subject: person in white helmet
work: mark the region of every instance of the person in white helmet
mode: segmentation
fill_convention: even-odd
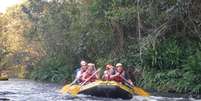
[[[115,74],[110,76],[110,79],[123,84],[129,83],[130,85],[134,85],[133,84],[127,73],[124,69],[123,65],[121,63],[117,63],[116,66]]]
[[[75,81],[78,83],[82,82],[81,81],[82,76],[85,71],[86,71],[88,66],[86,61],[82,60],[81,59],[80,66],[80,67],[76,74]]]

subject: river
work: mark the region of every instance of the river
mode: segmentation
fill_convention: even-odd
[[[81,95],[79,95],[75,97],[73,97],[67,94],[65,95],[60,94],[59,91],[59,90],[62,86],[57,84],[49,83],[43,83],[29,80],[11,79],[7,81],[0,81],[0,101],[93,101],[125,101],[121,99],[120,99],[100,98],[91,96]],[[168,97],[154,96],[146,97],[136,96],[136,95],[129,101],[201,101],[201,100],[196,99],[192,98],[174,97]]]

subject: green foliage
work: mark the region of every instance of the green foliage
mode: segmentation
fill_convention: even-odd
[[[195,74],[200,74],[201,72],[201,51],[199,50],[197,50],[195,54],[188,57],[186,61],[186,64],[183,65],[185,71],[190,71],[194,73]]]
[[[178,43],[178,41],[174,41],[177,39],[168,39],[164,41],[157,44],[157,45],[154,51],[152,47],[148,48],[147,54],[145,55],[144,64],[147,68],[144,78],[143,83],[147,88],[154,88],[160,91],[167,91],[165,92],[171,91],[183,93],[194,93],[199,94],[200,92],[200,88],[199,84],[201,83],[200,78],[200,66],[200,57],[201,55],[199,49],[200,45],[196,43],[198,42],[192,41],[190,44],[194,43],[194,45],[189,46],[188,42]],[[147,70],[151,72],[147,73]],[[188,46],[188,48],[184,47]]]
[[[163,41],[159,44],[159,45],[155,47],[151,47],[147,49],[147,52],[144,57],[145,59],[144,58],[144,63],[145,67],[149,67],[149,68],[165,70],[166,69],[174,69],[181,65],[181,62],[182,50],[179,46],[176,40],[172,39],[169,40]]]
[[[199,50],[197,50],[195,54],[188,57],[185,64],[183,66],[184,69],[183,78],[186,82],[188,82],[189,85],[185,87],[188,88],[190,86],[192,90],[192,92],[197,93],[197,94],[201,93],[200,82],[201,84],[201,73],[200,75],[201,69],[201,62],[200,64],[201,58],[201,51]],[[182,89],[184,89],[183,87]]]
[[[54,82],[60,82],[62,81],[71,79],[72,74],[71,70],[72,71],[70,67],[68,66],[70,65],[66,65],[65,61],[62,59],[60,59],[56,57],[50,57],[46,58],[42,60],[36,65],[38,67],[36,67],[32,70],[30,75],[29,76],[31,79],[38,80]]]
[[[30,72],[30,78],[37,80],[59,82],[66,79],[71,80],[72,67],[78,64],[81,59],[84,59],[97,64],[97,66],[102,68],[105,64],[110,63],[114,64],[118,62],[123,63],[126,68],[136,69],[143,75],[137,79],[136,84],[149,88],[156,89],[160,91],[171,91],[196,93],[200,93],[201,86],[200,63],[201,58],[200,35],[201,31],[200,26],[201,19],[199,10],[201,2],[198,0],[144,0],[79,0],[52,0],[48,2],[41,0],[28,0],[22,4],[10,9],[9,8],[5,14],[0,14],[0,56],[1,67],[5,68],[16,65],[15,60],[26,67],[30,61],[33,68]],[[7,65],[8,63],[7,57],[9,57],[11,65]],[[22,53],[27,53],[25,54],[19,55]]]

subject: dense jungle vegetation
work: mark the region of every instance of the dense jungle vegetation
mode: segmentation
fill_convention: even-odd
[[[129,72],[136,85],[149,89],[156,90],[162,92],[172,92],[194,94],[201,94],[201,0],[51,0],[48,2],[44,0],[25,0],[22,4],[11,7],[4,13],[0,13],[0,70],[7,70],[15,76],[22,78],[28,78],[38,80],[56,82],[62,82],[67,79],[70,83],[72,79],[73,70],[78,66],[81,59],[96,63],[98,68],[99,67],[103,68],[104,65],[108,63],[115,63],[119,62],[123,63]]]

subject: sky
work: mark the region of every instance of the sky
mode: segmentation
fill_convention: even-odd
[[[1,13],[5,12],[5,10],[9,7],[19,3],[21,3],[19,2],[23,0],[0,0],[0,12],[3,12]]]

